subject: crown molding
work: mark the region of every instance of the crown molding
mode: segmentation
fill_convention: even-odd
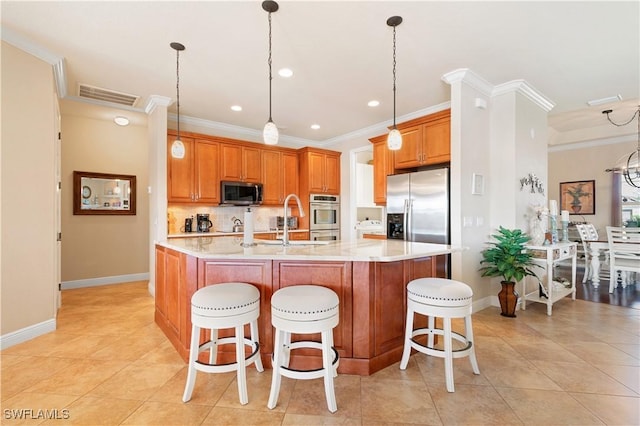
[[[492,93],[492,96],[496,96],[512,92],[516,92],[521,94],[526,97],[548,113],[556,105],[540,92],[524,80],[520,79],[508,82],[495,86]]]
[[[547,150],[550,152],[556,152],[573,150],[590,148],[594,147],[618,144],[623,143],[632,142],[636,140],[636,135],[623,135],[625,136],[620,136],[602,139],[556,145],[549,145]]]
[[[463,82],[468,85],[477,90],[486,96],[490,97],[495,87],[492,85],[473,71],[467,68],[460,68],[445,74],[441,78],[442,80],[450,85],[457,82]]]
[[[151,95],[144,109],[145,114],[150,114],[158,107],[167,107],[173,103],[172,98],[158,95]]]

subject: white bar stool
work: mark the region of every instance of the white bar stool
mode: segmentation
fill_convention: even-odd
[[[339,362],[339,356],[333,345],[333,328],[339,324],[339,299],[336,293],[330,289],[324,287],[312,285],[296,285],[277,290],[272,296],[271,303],[272,324],[275,328],[275,334],[272,383],[267,407],[272,410],[277,404],[282,376],[297,379],[313,379],[323,377],[327,403],[329,411],[333,412],[337,411],[337,406],[333,380],[337,373],[337,369]],[[323,368],[312,370],[298,370],[289,368],[290,351],[299,348],[308,348],[321,349],[323,358]],[[307,341],[301,341],[291,342],[291,333],[305,334],[316,333],[321,333],[321,342]]]
[[[248,398],[246,380],[246,366],[254,363],[259,372],[263,372],[263,365],[260,357],[257,321],[260,309],[260,292],[255,286],[245,283],[234,282],[211,285],[197,290],[193,295],[191,301],[191,316],[192,326],[188,374],[182,402],[188,402],[191,398],[196,378],[197,371],[209,373],[217,373],[233,371],[237,371],[237,378],[240,404],[248,404]],[[236,343],[236,363],[217,364],[217,353],[218,345]],[[218,329],[235,327],[235,337],[218,338]],[[211,335],[210,340],[200,345],[200,328],[210,329]],[[209,364],[197,360],[199,353],[209,349]],[[250,324],[251,339],[244,337],[244,324]],[[252,351],[248,357],[245,353],[245,345],[250,346]]]
[[[411,281],[407,286],[407,294],[408,298],[404,348],[400,365],[400,369],[406,369],[412,348],[427,355],[444,358],[446,387],[448,392],[454,392],[453,365],[453,358],[469,357],[474,374],[480,374],[474,350],[472,324],[472,289],[464,283],[452,280],[440,278],[421,278]],[[428,316],[428,327],[413,330],[414,312]],[[465,326],[465,336],[452,331],[451,318],[464,318]],[[434,348],[434,335],[444,336],[444,350]],[[414,337],[427,334],[427,346],[417,342]],[[452,350],[452,339],[462,342],[465,346],[460,349]],[[443,329],[435,328],[435,317],[443,318]]]

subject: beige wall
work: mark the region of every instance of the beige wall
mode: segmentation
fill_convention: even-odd
[[[148,152],[147,127],[140,125],[118,126],[110,119],[98,119],[66,114],[62,112],[62,231],[63,235],[62,250],[62,282],[145,273],[149,273],[149,249]],[[137,179],[137,214],[133,216],[119,216],[73,215],[72,202],[73,170],[83,171],[135,175]]]
[[[8,44],[3,42],[1,53],[2,98],[1,163],[1,284],[1,327],[0,332],[3,336],[21,329],[55,319],[57,290],[55,262],[55,150],[55,101],[52,69],[50,65]]]
[[[566,182],[588,180],[595,180],[596,198],[595,215],[571,215],[570,220],[575,221],[586,221],[594,223],[600,235],[606,237],[606,226],[612,223],[612,175],[604,170],[615,165],[622,156],[628,154],[636,149],[636,142],[630,141],[621,143],[596,145],[595,143],[583,144],[577,144],[577,147],[551,148],[549,154],[549,198],[559,200],[559,182]]]

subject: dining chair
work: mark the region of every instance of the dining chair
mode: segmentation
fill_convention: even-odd
[[[629,228],[606,226],[609,247],[610,259],[609,258],[610,268],[610,278],[609,293],[612,293],[617,286],[617,271],[640,273],[640,228]],[[626,287],[626,281],[623,276],[622,282],[622,286]]]
[[[593,275],[592,262],[592,253],[589,246],[589,241],[597,241],[599,238],[597,230],[592,223],[585,223],[583,224],[576,224],[576,228],[580,236],[584,255],[585,266],[584,267],[584,274],[582,282],[585,283],[588,279],[592,279]],[[608,252],[606,252],[604,258],[606,264],[608,261]],[[600,272],[601,276],[602,272]]]

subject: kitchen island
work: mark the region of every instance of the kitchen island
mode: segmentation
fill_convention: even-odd
[[[286,247],[265,241],[251,247],[242,247],[242,238],[233,237],[171,239],[156,245],[156,301],[155,320],[185,361],[188,357],[191,330],[190,313],[190,300],[194,292],[205,286],[225,282],[246,282],[255,285],[261,292],[261,311],[259,320],[259,333],[263,363],[268,367],[273,349],[273,332],[271,324],[270,300],[273,293],[281,288],[292,285],[309,284],[325,286],[336,292],[340,300],[340,323],[334,330],[334,344],[340,355],[339,372],[351,374],[368,375],[400,360],[402,354],[406,308],[406,285],[411,279],[436,276],[436,256],[446,255],[457,250],[447,245],[408,242],[396,240],[373,240],[337,241],[319,244],[292,241],[292,245]],[[291,364],[294,368],[318,367],[320,359],[317,353],[293,354]],[[232,360],[231,352],[222,352],[219,358]]]

